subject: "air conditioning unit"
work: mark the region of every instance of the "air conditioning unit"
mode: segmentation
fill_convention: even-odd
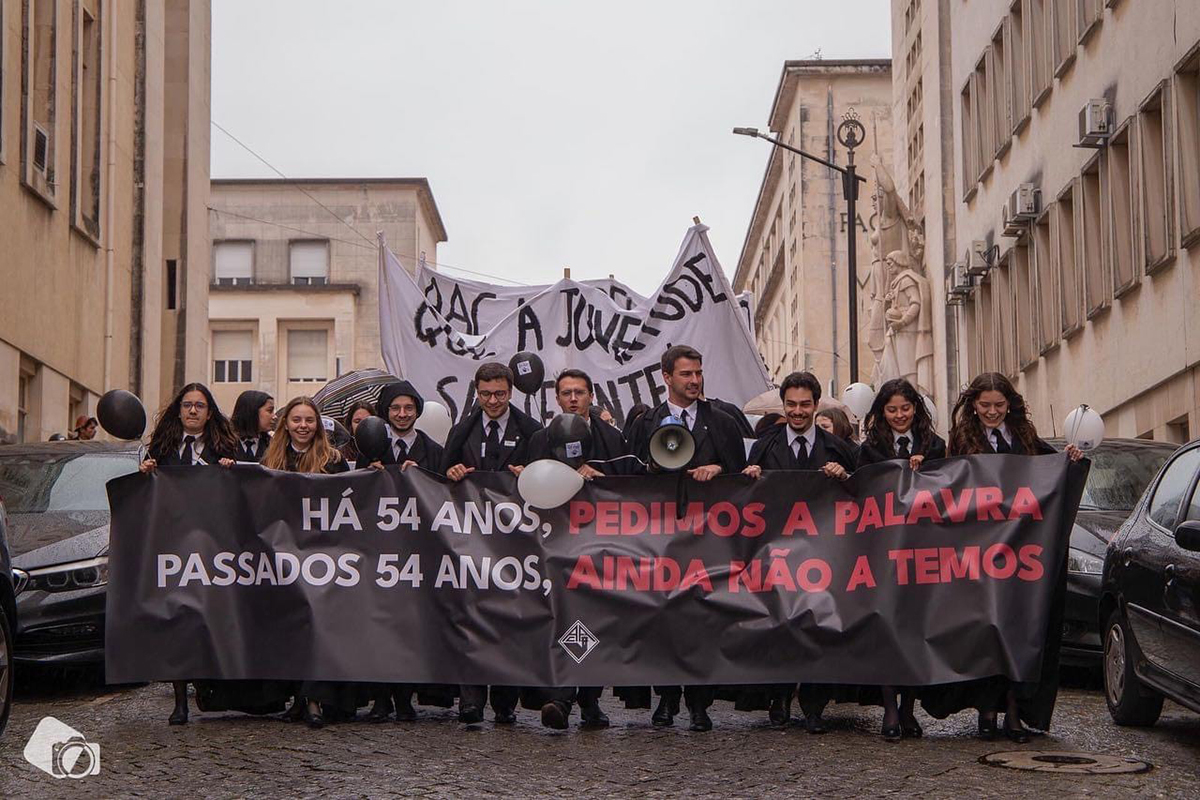
[[[968,295],[956,291],[954,287],[954,276],[952,275],[947,277],[945,299],[946,305],[951,306],[959,306],[964,305]]]
[[[971,248],[966,255],[966,274],[972,278],[985,276],[992,266],[992,261],[990,257],[990,249],[985,241],[976,240],[972,242]]]
[[[48,174],[50,147],[51,141],[49,133],[37,123],[33,122],[33,131],[32,163],[34,171],[47,178]]]
[[[1013,238],[1021,236],[1028,228],[1029,223],[1027,220],[1019,219],[1013,213],[1012,203],[1011,198],[1003,203],[1002,214],[1002,222],[1001,235],[1008,238]]]
[[[1079,146],[1093,148],[1103,147],[1107,142],[1112,130],[1112,106],[1106,99],[1091,99],[1081,108],[1078,119],[1079,131]]]
[[[973,292],[974,286],[974,280],[967,272],[966,264],[961,262],[953,265],[951,276],[952,283],[951,287],[954,292],[964,296],[969,295]]]
[[[1012,194],[1007,204],[1008,216],[1013,223],[1030,224],[1037,218],[1041,210],[1041,192],[1033,183],[1022,183]]]

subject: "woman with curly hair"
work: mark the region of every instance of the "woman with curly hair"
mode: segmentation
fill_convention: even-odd
[[[1059,651],[1062,625],[1061,619],[1066,580],[1065,559],[1060,572],[1048,626],[1040,679],[1036,682],[1019,683],[998,677],[931,688],[922,694],[922,707],[934,717],[943,718],[973,706],[978,712],[978,735],[989,742],[998,736],[997,717],[1000,710],[1005,712],[1004,735],[1013,742],[1023,744],[1029,742],[1029,733],[1022,723],[1044,730],[1048,728],[1058,688]],[[1023,398],[1004,375],[995,372],[978,375],[960,395],[953,411],[948,454],[955,456],[993,454],[1028,456],[1054,454],[1055,449],[1039,437]],[[1070,444],[1064,449],[1072,461],[1079,461],[1084,454],[1074,445]]]

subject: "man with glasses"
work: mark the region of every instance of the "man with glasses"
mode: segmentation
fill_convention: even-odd
[[[517,476],[528,461],[529,439],[543,426],[510,403],[514,376],[507,365],[488,361],[480,366],[473,378],[477,405],[452,428],[447,438],[442,463],[442,472],[453,481],[460,481],[472,472],[510,472]],[[469,724],[481,722],[488,686],[460,686],[459,721]],[[491,703],[497,724],[511,724],[516,721],[515,708],[520,695],[516,687],[491,686]]]

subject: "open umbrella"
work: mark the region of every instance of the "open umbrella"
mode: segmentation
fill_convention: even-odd
[[[744,405],[742,409],[744,413],[762,415],[770,413],[783,413],[783,406],[778,389],[770,389],[753,398]],[[818,410],[824,410],[828,408],[838,408],[848,413],[847,407],[838,398],[822,397],[818,404]]]
[[[350,406],[356,402],[366,402],[374,405],[377,401],[382,387],[399,379],[383,369],[370,368],[353,371],[337,377],[327,383],[313,398],[323,415],[341,420]]]

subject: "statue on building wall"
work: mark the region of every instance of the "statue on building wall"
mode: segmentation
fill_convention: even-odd
[[[932,395],[933,379],[933,334],[931,320],[931,296],[928,282],[920,265],[912,263],[904,251],[894,250],[884,258],[889,281],[885,302],[885,316],[887,328],[883,355],[878,373],[885,379],[896,377],[905,378],[924,394]]]

